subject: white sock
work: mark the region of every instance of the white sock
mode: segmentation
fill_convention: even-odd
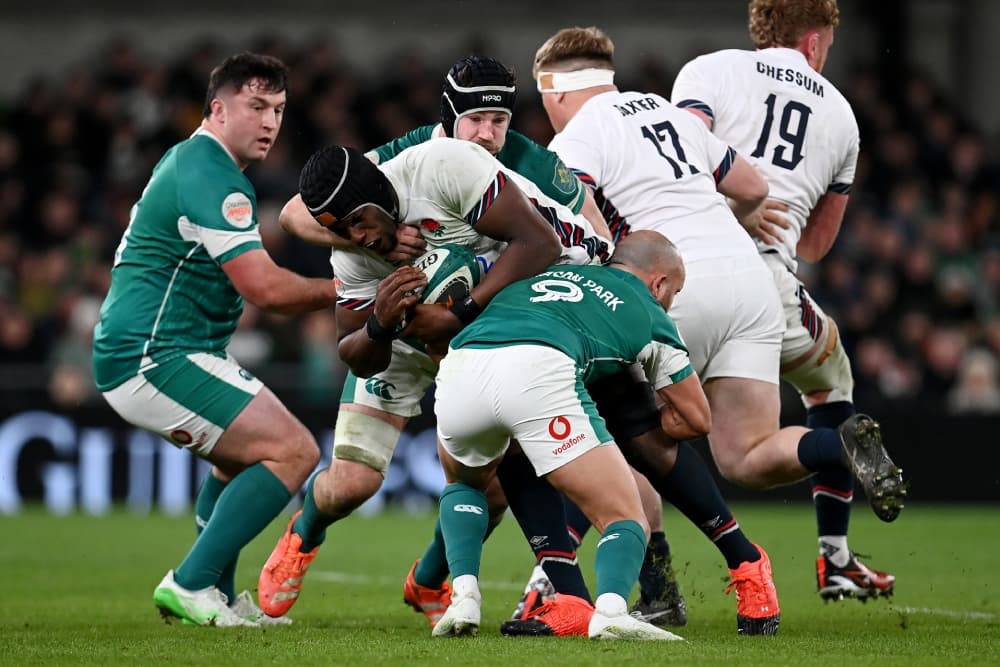
[[[478,578],[470,574],[454,577],[452,581],[453,598],[459,598],[471,595],[477,599],[481,599],[481,594],[478,585]]]
[[[623,597],[616,593],[607,592],[600,595],[595,602],[595,611],[605,616],[617,616],[627,614],[627,602]]]
[[[818,541],[820,555],[826,555],[836,567],[842,567],[846,566],[850,558],[850,553],[846,535],[835,535],[833,536],[821,536]]]

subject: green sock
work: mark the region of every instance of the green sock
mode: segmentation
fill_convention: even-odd
[[[175,571],[175,581],[181,586],[190,590],[197,590],[210,586],[217,586],[223,571],[230,563],[235,563],[241,549],[263,530],[280,512],[290,500],[290,494],[281,481],[265,466],[259,463],[243,471],[227,484],[216,502],[210,519],[182,563]]]
[[[488,527],[489,518],[485,495],[480,491],[462,483],[454,483],[447,486],[442,493],[439,500],[439,521],[442,535],[446,548],[447,561],[452,577],[470,574],[478,577],[482,553],[482,543]]]
[[[444,541],[441,531],[440,518],[436,520],[433,539],[424,554],[419,560],[414,573],[414,578],[417,584],[431,588],[440,588],[448,577],[449,573]],[[500,523],[499,518],[496,522],[489,522],[483,541],[485,542]]]
[[[644,532],[639,524],[632,520],[622,520],[608,525],[597,545],[595,563],[598,596],[604,593],[617,593],[627,600],[636,582],[644,558],[646,547],[646,540]]]
[[[227,483],[222,481],[209,472],[200,488],[195,507],[196,534],[200,535],[210,519],[217,501]],[[216,586],[227,598],[231,602],[235,600],[235,576],[237,559],[235,559],[223,569]]]
[[[301,514],[295,523],[292,530],[303,539],[301,551],[308,552],[320,545],[325,541],[327,527],[331,525],[337,520],[320,511],[315,503],[313,489],[316,478],[328,469],[324,469],[311,477],[306,486]]]

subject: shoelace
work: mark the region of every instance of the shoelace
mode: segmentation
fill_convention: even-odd
[[[296,555],[290,557],[286,554],[282,559],[274,571],[274,580],[281,582],[285,581],[291,577],[291,575],[300,576],[304,574],[308,567],[308,563],[310,554],[297,551]]]
[[[729,595],[732,590],[736,589],[737,601],[741,600],[741,584],[743,587],[743,592],[748,593],[754,598],[758,604],[762,604],[767,603],[768,599],[766,588],[761,582],[761,578],[753,576],[749,574],[734,575],[732,580],[725,590],[725,594]]]

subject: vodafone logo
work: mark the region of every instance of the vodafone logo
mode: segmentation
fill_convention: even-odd
[[[560,416],[551,420],[548,429],[550,435],[554,440],[563,441],[560,445],[552,450],[552,454],[556,456],[565,452],[574,446],[585,440],[587,436],[583,433],[570,437],[572,429],[569,421],[566,417]]]
[[[548,431],[551,437],[556,440],[561,440],[569,436],[571,430],[571,426],[568,419],[562,416],[551,419],[549,424]]]
[[[183,446],[190,445],[194,440],[192,435],[188,432],[182,429],[178,429],[171,432],[169,436],[173,442]]]

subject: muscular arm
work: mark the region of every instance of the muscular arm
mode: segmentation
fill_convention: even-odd
[[[811,212],[804,230],[797,246],[797,254],[803,259],[809,262],[816,262],[823,258],[830,250],[840,230],[847,204],[849,195],[832,192],[827,192],[819,200]]]
[[[222,268],[238,292],[249,302],[263,309],[283,314],[298,314],[332,306],[336,300],[336,292],[333,280],[325,279],[307,278],[278,266],[264,249],[257,248],[244,253],[222,264]]]
[[[767,183],[752,165],[738,153],[727,175],[717,185],[718,191],[730,199],[733,211],[738,219],[742,220],[756,211],[763,203],[769,191]]]
[[[665,432],[675,439],[680,440],[698,437],[708,434],[711,429],[711,415],[708,400],[704,392],[697,374],[693,373],[684,379],[656,390],[664,405],[661,409],[661,424]]]
[[[326,247],[335,247],[344,249],[352,247],[350,241],[333,232],[319,223],[312,215],[302,200],[300,195],[296,194],[285,205],[279,215],[279,223],[286,232],[310,244]]]
[[[472,290],[472,295],[477,304],[484,308],[500,289],[516,281],[540,273],[557,260],[561,252],[561,245],[552,228],[513,182],[508,181],[499,196],[486,212],[476,223],[475,228],[480,234],[509,243],[507,247],[501,254],[482,282]]]

